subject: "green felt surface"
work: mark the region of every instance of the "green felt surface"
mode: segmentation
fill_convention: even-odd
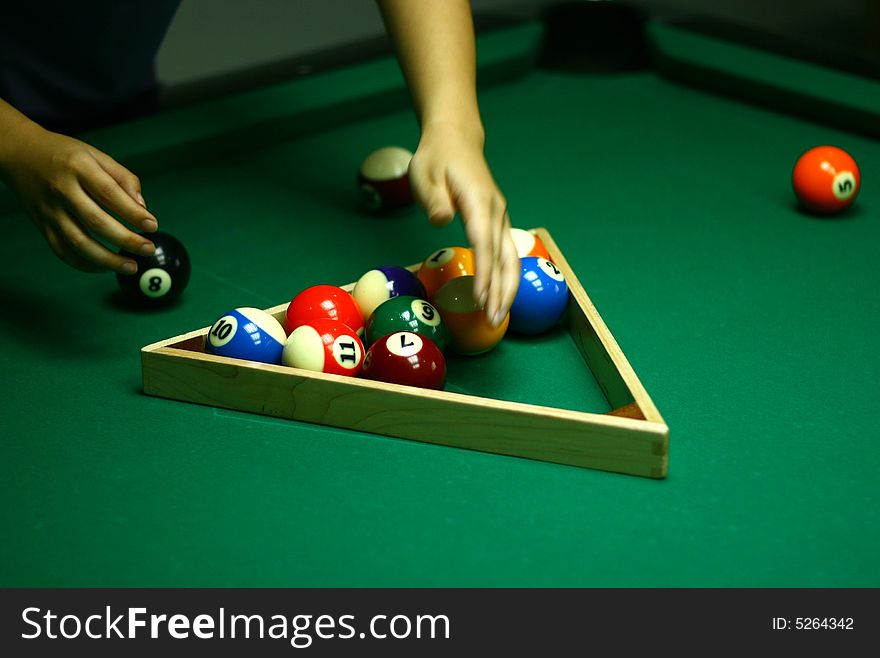
[[[860,105],[877,112],[880,105],[880,87],[876,80],[790,57],[764,51],[663,23],[651,23],[648,31],[661,53],[668,57],[677,57],[684,61],[698,61],[708,68],[727,74],[748,78],[751,84],[760,84],[821,99],[830,97],[842,104]]]
[[[480,102],[490,138],[486,150],[516,225],[548,227],[670,427],[670,476],[658,481],[423,444],[147,397],[140,392],[139,347],[208,324],[229,305],[273,306],[306,284],[348,282],[374,264],[407,263],[464,237],[459,226],[431,230],[418,211],[385,220],[356,212],[353,174],[364,154],[385,142],[414,147],[418,129],[407,107],[347,120],[273,144],[158,169],[144,176],[145,197],[161,223],[188,245],[194,265],[192,281],[180,306],[139,314],[118,306],[113,277],[75,275],[51,257],[22,214],[7,214],[0,250],[0,363],[4,406],[0,447],[0,585],[254,586],[878,586],[876,550],[880,532],[876,475],[880,461],[876,417],[878,278],[880,144],[856,135],[670,83],[652,72],[592,77],[537,71],[483,90]],[[597,403],[563,336],[534,344],[511,341],[453,384],[468,393],[492,383],[496,393],[591,407]],[[835,219],[818,220],[796,210],[788,177],[800,152],[818,143],[835,143],[851,151],[862,167],[864,187],[854,208]],[[139,141],[137,125],[116,127],[113,139]]]
[[[653,22],[647,25],[646,33],[652,46],[656,68],[673,79],[707,90],[767,106],[779,111],[866,135],[875,139],[880,138],[880,85],[875,78],[865,77],[836,68],[798,59],[794,56],[761,50],[740,42],[717,38],[673,24]]]

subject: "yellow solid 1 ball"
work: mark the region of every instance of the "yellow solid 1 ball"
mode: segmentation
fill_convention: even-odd
[[[465,247],[455,246],[440,249],[428,256],[421,265],[417,273],[418,278],[424,286],[429,301],[433,301],[434,297],[443,286],[454,278],[475,274],[475,261],[472,249]]]

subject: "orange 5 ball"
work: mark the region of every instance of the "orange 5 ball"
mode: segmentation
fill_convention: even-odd
[[[508,328],[510,317],[509,312],[498,327],[493,326],[489,320],[485,310],[473,299],[473,276],[468,275],[454,278],[441,287],[435,296],[435,304],[446,326],[451,350],[463,355],[474,355],[489,351],[501,341]]]
[[[793,170],[792,181],[795,193],[802,206],[809,211],[820,214],[831,214],[841,211],[854,201],[860,188],[860,173],[855,161],[847,152],[837,147],[824,145],[809,149],[799,158]]]

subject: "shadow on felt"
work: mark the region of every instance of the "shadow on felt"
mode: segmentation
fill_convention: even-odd
[[[0,338],[9,350],[17,346],[30,352],[52,358],[104,357],[110,353],[101,343],[100,335],[92,330],[95,320],[86,309],[77,304],[77,300],[57,295],[40,295],[30,291],[25,293],[0,284],[0,304],[5,310],[0,317]]]

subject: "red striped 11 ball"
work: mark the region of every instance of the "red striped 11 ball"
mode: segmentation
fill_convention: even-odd
[[[117,282],[124,296],[129,302],[142,306],[155,306],[164,305],[176,300],[187,286],[191,273],[191,262],[186,249],[178,239],[168,233],[158,232],[143,235],[155,244],[155,253],[149,257],[122,250],[118,253],[137,262],[137,273],[130,275],[117,274]]]
[[[355,331],[340,321],[323,318],[298,326],[288,337],[283,349],[282,363],[287,366],[331,374],[357,376],[361,369],[365,352],[363,345]]]

